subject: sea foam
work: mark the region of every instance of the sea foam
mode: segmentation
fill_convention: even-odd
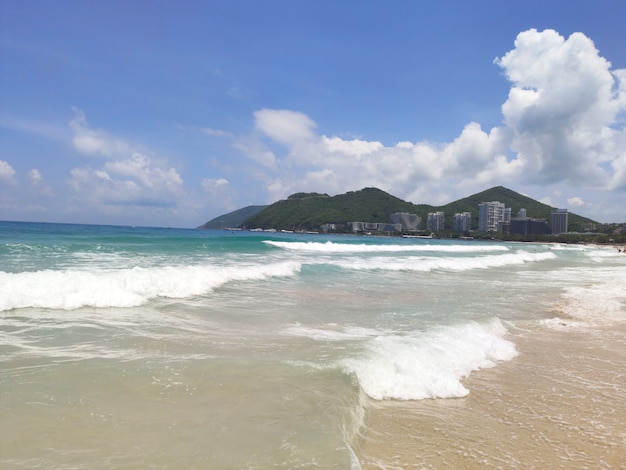
[[[474,371],[495,366],[497,362],[510,360],[518,354],[514,344],[504,338],[506,331],[501,322],[496,319],[487,324],[470,323],[456,326],[448,326],[429,331],[410,334],[381,335],[365,342],[365,350],[362,357],[344,360],[342,364],[347,371],[356,374],[361,386],[367,395],[374,399],[381,400],[385,399],[414,400],[433,398],[450,398],[466,396],[470,391],[462,384],[462,379]]]
[[[46,270],[33,272],[11,273],[0,272],[0,311],[32,307],[70,310],[87,306],[102,308],[117,307],[133,307],[141,305],[156,297],[185,298],[205,294],[226,283],[233,281],[260,280],[277,276],[292,276],[300,270],[301,264],[294,262],[281,262],[266,265],[214,266],[172,266],[147,268],[139,267],[117,270]]]
[[[565,318],[568,325],[571,325],[570,319],[582,326],[587,325],[603,325],[626,322],[626,272],[623,265],[600,270],[596,270],[586,285],[578,285],[566,287],[556,308]],[[579,278],[586,273],[579,272]],[[563,322],[557,319],[559,324]]]
[[[364,270],[403,271],[429,272],[434,270],[457,271],[463,271],[475,269],[483,269],[544,261],[557,258],[555,254],[551,252],[532,253],[524,251],[496,255],[489,255],[478,257],[425,257],[381,258],[338,260],[330,262],[345,269]]]
[[[409,244],[360,244],[336,243],[328,241],[324,243],[316,242],[290,242],[266,240],[264,243],[278,248],[295,251],[322,253],[357,253],[412,252],[432,252],[455,253],[467,253],[501,251],[509,251],[508,247],[496,244],[490,245],[468,244],[451,245]]]

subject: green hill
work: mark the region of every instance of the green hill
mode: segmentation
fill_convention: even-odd
[[[230,213],[219,216],[196,228],[199,229],[217,229],[229,227],[238,227],[242,225],[245,220],[251,217],[267,207],[266,205],[258,205],[254,206],[248,206]]]
[[[414,204],[400,199],[376,188],[366,188],[331,197],[327,194],[311,193],[297,193],[268,206],[251,206],[214,219],[199,228],[218,228],[223,226],[285,230],[319,230],[321,225],[330,223],[345,226],[349,221],[390,223],[390,215],[395,212],[407,212],[419,215],[422,219],[422,228],[425,228],[428,212],[441,211],[445,213],[445,228],[452,230],[454,214],[458,212],[472,212],[472,226],[476,229],[478,225],[478,205],[482,202],[499,201],[511,208],[513,218],[521,208],[526,208],[528,217],[549,219],[553,208],[502,186],[498,186],[442,206],[432,206],[424,204]],[[571,231],[579,231],[584,223],[594,223],[591,219],[569,213],[569,227]],[[244,210],[257,209],[244,219]]]
[[[395,212],[415,212],[418,206],[402,200],[376,188],[366,188],[359,191],[354,191],[332,197],[325,194],[311,193],[297,193],[284,200],[278,201],[245,221],[245,227],[250,228],[272,228],[280,230],[319,230],[321,225],[328,223],[344,225],[348,222],[355,221],[378,222],[389,222],[391,214]]]
[[[446,215],[446,228],[452,229],[453,223],[453,214],[460,212],[472,212],[472,227],[478,228],[478,204],[483,202],[498,201],[505,204],[505,207],[511,208],[512,217],[516,217],[517,213],[521,208],[525,208],[527,212],[527,216],[532,218],[545,219],[550,222],[551,213],[555,208],[518,193],[502,186],[497,186],[481,192],[437,208],[438,211],[443,211]],[[570,231],[580,231],[583,224],[595,222],[590,219],[574,214],[570,212],[568,218]]]

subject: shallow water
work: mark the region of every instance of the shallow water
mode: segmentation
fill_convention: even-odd
[[[4,468],[311,468],[439,468],[443,466],[471,468],[615,468],[626,453],[624,430],[624,317],[626,256],[608,248],[535,244],[513,244],[388,238],[11,223],[0,223],[0,465]]]

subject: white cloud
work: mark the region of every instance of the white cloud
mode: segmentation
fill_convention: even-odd
[[[567,204],[568,202],[569,206],[574,207],[582,206],[584,203],[583,199],[579,197],[573,197],[567,199]]]
[[[513,49],[495,61],[511,84],[509,96],[502,106],[503,124],[486,132],[477,122],[470,122],[451,143],[442,143],[401,141],[391,147],[376,141],[343,138],[318,134],[315,121],[298,111],[263,109],[254,113],[254,131],[248,136],[235,137],[234,146],[247,156],[265,166],[261,176],[265,182],[270,202],[297,191],[315,191],[335,194],[368,186],[375,186],[405,199],[429,203],[441,202],[441,194],[451,200],[492,185],[557,186],[562,184],[599,190],[626,189],[626,70],[612,70],[609,62],[599,54],[592,41],[580,32],[565,38],[551,29],[542,32],[532,29],[518,34]],[[578,205],[579,199],[573,197],[571,205]]]
[[[183,180],[174,168],[163,168],[156,165],[148,157],[135,153],[129,159],[108,162],[101,168],[82,167],[73,169],[69,180],[70,186],[84,197],[99,204],[172,207],[177,205],[177,201],[183,193]]]
[[[217,188],[219,188],[224,187],[229,185],[229,181],[224,178],[210,179],[212,178],[207,178],[203,179],[201,184],[204,189],[208,191],[211,191]]]
[[[616,140],[625,131],[616,127],[620,113],[624,112],[623,86],[618,79],[622,71],[612,72],[610,63],[599,55],[592,41],[581,33],[575,33],[566,39],[553,30],[539,32],[532,29],[519,34],[515,42],[515,48],[496,61],[512,84],[508,99],[502,106],[505,126],[512,132],[511,148],[522,166],[524,180],[542,183],[552,183],[564,181],[589,187],[607,188],[611,178],[603,163],[613,160]]]
[[[350,140],[344,140],[338,137],[329,138],[325,136],[322,136],[322,142],[328,152],[336,152],[355,157],[360,157],[366,155],[371,154],[384,148],[383,144],[379,142],[370,142],[356,139]]]
[[[5,185],[12,185],[16,183],[15,176],[16,175],[15,171],[9,163],[3,160],[0,160],[0,184]]]
[[[31,169],[28,173],[28,177],[31,185],[34,190],[41,194],[48,196],[52,196],[53,193],[52,188],[48,185],[40,171],[37,169]]]
[[[623,154],[615,159],[612,163],[613,172],[613,178],[611,184],[612,189],[621,190],[626,190],[626,154]]]
[[[232,193],[232,189],[228,180],[224,178],[204,178],[201,182],[201,186],[203,190],[206,200],[203,204],[203,208],[216,205],[227,210],[231,210],[236,208],[233,202]]]
[[[254,160],[258,161],[272,171],[272,175],[264,174],[270,201],[285,197],[289,193],[299,191],[316,191],[336,193],[368,186],[375,186],[403,197],[415,194],[415,186],[466,178],[475,180],[477,167],[483,170],[484,176],[481,181],[489,177],[514,177],[520,165],[506,160],[504,153],[506,149],[506,133],[496,128],[486,134],[477,123],[470,123],[456,140],[449,144],[439,145],[422,142],[415,143],[403,142],[389,148],[380,142],[357,139],[346,140],[339,137],[313,134],[316,124],[301,113],[280,110],[274,111],[265,109],[256,113],[255,132],[265,137],[274,137],[283,147],[283,151],[274,153],[266,144],[252,135],[241,137],[234,146]]]
[[[217,129],[205,128],[204,128],[200,130],[207,135],[217,137],[232,137],[232,134],[228,132],[221,130]]]
[[[98,205],[117,205],[148,206],[169,208],[177,206],[183,194],[183,179],[174,167],[169,167],[166,161],[148,156],[138,151],[137,147],[102,130],[94,130],[88,125],[84,112],[75,109],[75,117],[69,124],[74,133],[72,142],[79,153],[102,156],[106,158],[102,166],[98,168],[88,167],[75,168],[70,172],[69,186],[86,200]]]
[[[265,167],[272,169],[276,169],[276,164],[277,162],[275,154],[261,141],[252,137],[244,137],[234,140],[233,147],[237,149],[245,155]]]
[[[175,191],[182,186],[183,182],[178,172],[173,168],[163,168],[146,156],[135,152],[130,158],[123,160],[119,160],[107,162],[104,167],[108,172],[124,177],[132,178],[142,185],[144,188],[155,189],[166,192],[171,191]]]
[[[37,169],[31,169],[29,173],[29,177],[32,183],[35,184],[39,184],[43,181],[43,177],[39,170]]]
[[[69,125],[74,134],[72,140],[75,149],[80,153],[88,155],[102,156],[108,158],[124,158],[135,151],[134,147],[123,139],[117,138],[102,130],[95,130],[90,127],[88,123],[84,112],[74,107],[74,118],[70,121]]]
[[[314,131],[316,125],[305,113],[287,110],[262,109],[254,113],[256,130],[257,129],[274,141],[284,144],[292,145],[317,138]]]

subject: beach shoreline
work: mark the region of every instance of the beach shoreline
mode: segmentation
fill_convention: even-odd
[[[625,468],[626,436],[623,424],[626,420],[626,392],[624,372],[626,368],[626,325],[583,329],[567,327],[535,326],[514,329],[510,335],[521,353],[514,359],[474,373],[463,382],[471,391],[466,398],[411,401],[370,401],[357,453],[363,470],[411,468]]]

